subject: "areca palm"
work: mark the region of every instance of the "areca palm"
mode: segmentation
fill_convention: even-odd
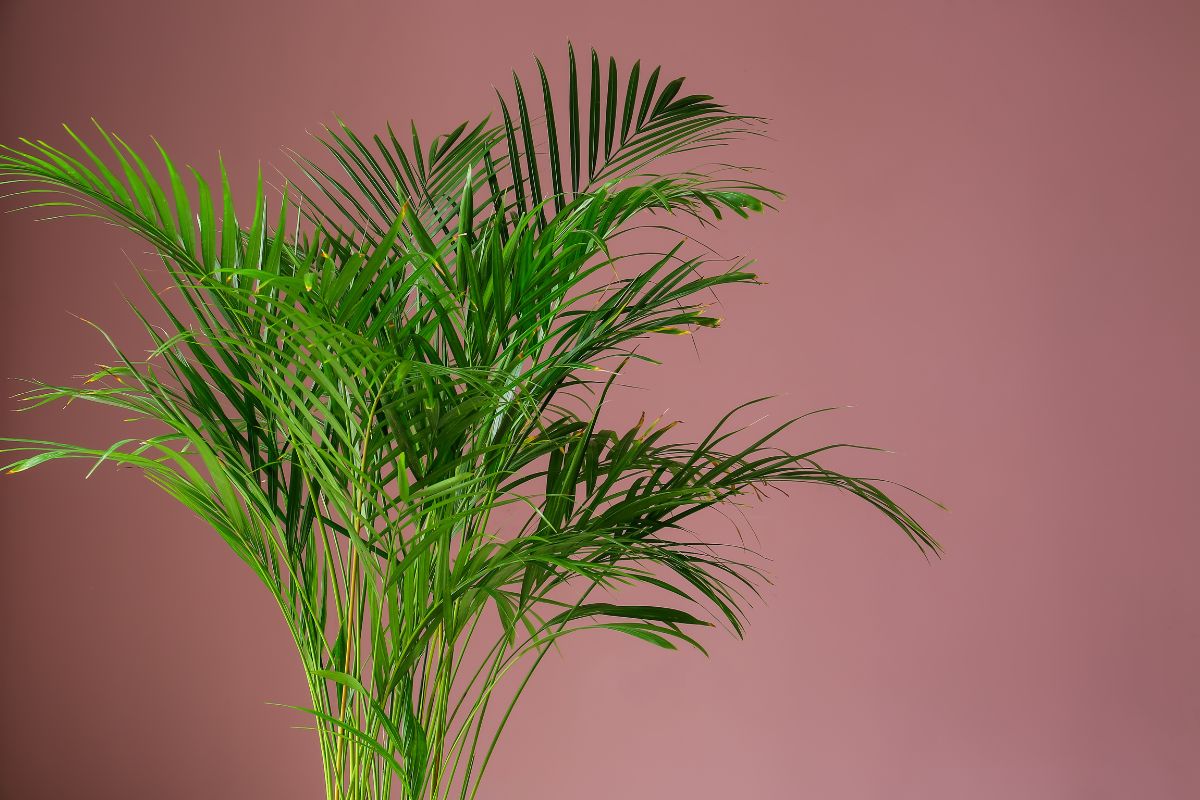
[[[878,509],[923,551],[939,546],[876,482],[829,470],[818,458],[832,446],[791,453],[773,444],[789,422],[754,436],[739,421],[753,401],[733,410],[696,441],[680,441],[669,424],[642,421],[621,430],[601,423],[602,409],[642,339],[717,325],[705,302],[714,288],[757,280],[744,261],[720,264],[690,252],[687,237],[660,223],[669,244],[656,253],[621,251],[619,237],[651,216],[713,221],[763,210],[778,194],[729,167],[695,169],[682,156],[760,132],[760,124],[635,63],[626,74],[594,53],[581,65],[570,51],[564,96],[556,95],[540,62],[534,92],[514,77],[513,93],[499,98],[499,120],[464,125],[425,144],[416,132],[362,137],[341,123],[318,136],[321,157],[292,156],[301,177],[269,201],[260,175],[249,220],[238,218],[225,170],[214,182],[178,168],[160,147],[155,167],[119,137],[98,127],[90,142],[70,131],[71,150],[27,140],[0,155],[2,178],[35,207],[98,217],[127,228],[150,244],[165,266],[169,286],[145,282],[151,306],[136,311],[152,344],[143,356],[113,345],[114,361],[75,386],[38,384],[23,396],[30,408],[63,398],[114,406],[155,429],[99,449],[45,441],[9,440],[10,473],[63,457],[133,466],[211,525],[276,599],[302,660],[330,798],[473,798],[513,706],[545,653],[565,634],[604,628],[665,648],[702,647],[694,632],[715,620],[741,635],[746,601],[762,577],[744,547],[694,538],[687,526],[694,515],[786,483],[814,483],[838,488]],[[655,604],[621,604],[619,590],[630,585],[655,591]]]

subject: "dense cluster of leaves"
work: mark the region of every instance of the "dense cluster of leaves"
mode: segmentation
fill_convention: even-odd
[[[133,466],[211,525],[275,596],[298,647],[310,687],[330,798],[473,798],[496,741],[527,678],[556,638],[580,630],[604,627],[665,647],[700,645],[688,630],[707,623],[705,609],[740,634],[744,601],[759,576],[738,547],[697,542],[683,528],[690,516],[770,485],[799,482],[839,487],[876,507],[924,550],[938,546],[876,483],[823,468],[812,453],[786,453],[771,444],[784,425],[756,437],[741,436],[732,411],[698,442],[673,442],[667,425],[642,422],[624,431],[603,428],[598,417],[620,368],[647,336],[716,325],[702,299],[720,285],[756,282],[742,261],[711,271],[680,242],[660,254],[617,254],[613,239],[650,213],[713,219],[761,210],[775,193],[728,170],[650,173],[651,162],[756,133],[758,124],[635,64],[625,76],[593,52],[584,77],[571,51],[565,109],[556,104],[540,61],[541,113],[535,124],[524,88],[515,75],[513,101],[500,97],[500,124],[464,125],[424,146],[416,132],[403,144],[392,130],[365,140],[343,124],[320,135],[324,162],[293,156],[311,186],[284,185],[277,209],[269,209],[260,176],[249,225],[238,219],[224,168],[216,186],[194,172],[187,180],[164,151],[153,168],[120,138],[101,129],[95,145],[72,133],[75,153],[30,140],[0,155],[0,180],[33,197],[32,206],[103,218],[130,229],[153,247],[170,275],[170,290],[145,282],[154,307],[138,313],[154,346],[143,358],[114,347],[117,360],[78,386],[39,385],[25,396],[30,407],[65,398],[109,405],[156,424],[160,433],[99,448],[10,439],[14,472],[60,457]],[[669,601],[660,605],[615,605],[610,590],[634,583],[658,591]]]

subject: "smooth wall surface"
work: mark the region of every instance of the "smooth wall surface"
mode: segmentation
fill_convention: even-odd
[[[336,112],[366,131],[414,117],[430,133],[493,110],[493,91],[538,53],[561,76],[566,42],[664,65],[737,109],[773,118],[772,138],[728,155],[767,167],[766,178],[789,194],[779,213],[726,227],[708,243],[757,258],[768,288],[726,291],[724,328],[654,347],[669,365],[640,371],[621,408],[668,414],[700,427],[746,397],[775,393],[774,418],[827,405],[854,406],[795,430],[792,446],[850,439],[896,452],[842,463],[922,487],[951,508],[915,507],[948,547],[944,561],[929,563],[866,509],[820,490],[797,491],[750,512],[775,578],[744,642],[710,635],[712,657],[666,653],[608,634],[569,643],[527,695],[485,786],[486,797],[528,800],[819,798],[823,800],[1085,800],[1200,797],[1200,585],[1200,531],[1196,521],[1200,231],[1200,6],[1187,2],[777,2],[435,3],[1,2],[0,7],[0,142],[26,135],[61,142],[60,121],[83,127],[92,115],[140,146],[153,134],[178,158],[210,172],[220,149],[241,185]],[[320,798],[318,748],[297,715],[265,704],[307,702],[289,639],[268,597],[212,534],[131,472],[56,465],[0,480],[0,797],[33,800]],[[5,215],[0,222],[0,375],[65,380],[107,357],[103,342],[71,313],[99,322],[119,337],[137,335],[119,292],[138,296],[132,262],[152,263],[130,237],[83,222],[35,223],[31,215]],[[82,408],[15,416],[7,400],[2,432],[107,443],[120,436],[120,421]]]

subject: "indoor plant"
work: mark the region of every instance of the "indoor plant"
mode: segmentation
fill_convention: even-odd
[[[118,406],[143,430],[104,449],[10,439],[11,473],[60,457],[132,465],[208,522],[274,595],[302,657],[330,798],[473,797],[514,703],[548,648],[565,633],[602,627],[666,647],[700,645],[690,632],[710,616],[741,634],[743,598],[760,576],[744,547],[695,541],[683,527],[690,515],[782,483],[807,482],[839,487],[877,507],[922,549],[938,549],[926,530],[873,482],[823,468],[813,459],[830,446],[792,454],[772,444],[783,425],[754,436],[737,427],[735,409],[695,442],[679,442],[668,424],[643,422],[615,431],[599,421],[606,399],[640,339],[717,325],[704,301],[716,286],[757,282],[744,261],[720,266],[692,254],[682,233],[660,253],[619,251],[617,238],[652,213],[710,221],[760,210],[777,195],[729,166],[705,170],[675,166],[681,155],[758,132],[760,120],[740,115],[634,64],[626,76],[594,54],[580,66],[571,52],[565,96],[556,103],[540,62],[537,117],[519,79],[509,101],[501,96],[499,122],[464,125],[423,145],[418,135],[359,137],[344,125],[324,131],[322,160],[294,156],[306,189],[288,181],[271,204],[260,177],[248,225],[238,221],[226,174],[211,184],[195,173],[187,180],[163,151],[154,169],[118,137],[101,129],[91,146],[75,134],[72,152],[29,140],[0,156],[2,180],[40,206],[114,221],[146,240],[162,259],[170,285],[145,282],[152,305],[138,312],[153,348],[142,358],[114,346],[115,360],[76,386],[38,385],[24,396],[31,408],[61,398]],[[662,594],[661,605],[619,605],[616,591],[633,583]]]

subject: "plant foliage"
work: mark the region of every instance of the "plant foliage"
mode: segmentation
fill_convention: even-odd
[[[151,306],[137,311],[154,346],[143,358],[113,345],[115,361],[76,386],[38,385],[24,396],[30,408],[65,398],[114,406],[157,429],[103,448],[9,439],[10,473],[64,457],[132,466],[207,522],[274,595],[303,660],[330,798],[473,798],[517,697],[549,647],[569,632],[605,628],[666,648],[701,646],[693,633],[714,618],[740,635],[746,599],[761,576],[742,547],[697,541],[685,527],[693,515],[772,486],[806,482],[836,487],[874,506],[925,551],[938,545],[877,483],[827,469],[815,459],[829,446],[792,454],[772,444],[785,424],[751,437],[730,413],[697,441],[681,442],[659,421],[607,429],[599,416],[617,376],[645,338],[717,325],[704,300],[718,286],[757,282],[744,261],[722,264],[689,253],[686,237],[657,254],[618,252],[617,237],[654,215],[712,221],[762,210],[777,194],[730,168],[652,171],[653,166],[760,131],[760,124],[637,64],[623,74],[612,59],[579,59],[570,51],[565,92],[555,95],[540,61],[535,83],[499,96],[499,120],[464,125],[424,143],[416,131],[363,137],[341,123],[321,133],[319,157],[292,156],[308,187],[288,182],[272,203],[259,176],[252,211],[239,219],[224,166],[215,182],[175,164],[162,149],[150,160],[104,129],[63,149],[28,139],[0,154],[1,179],[36,208],[100,218],[124,227],[149,243],[169,274],[169,287],[145,281]],[[613,590],[635,584],[659,594],[660,604],[618,605]]]

